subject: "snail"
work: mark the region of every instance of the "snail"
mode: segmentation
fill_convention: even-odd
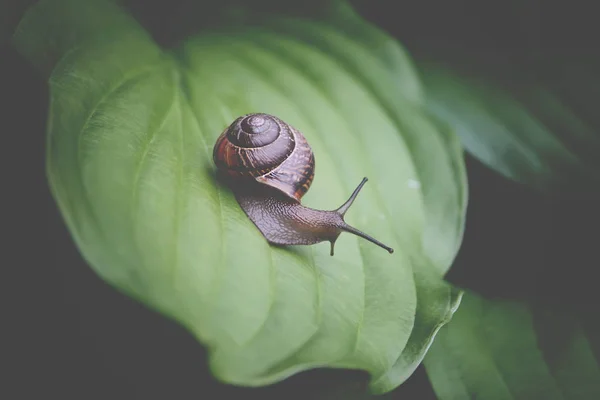
[[[329,240],[331,245],[330,256],[334,256],[334,243],[342,232],[348,232],[363,238],[393,253],[393,249],[344,222],[344,216],[367,181],[366,176],[343,205],[332,211],[317,210],[301,205],[301,198],[308,190],[314,178],[315,160],[312,150],[301,132],[275,116],[263,113],[254,113],[237,117],[218,137],[213,150],[213,159],[220,177],[225,178],[237,201],[245,213],[256,226],[268,242],[274,245],[309,245]]]

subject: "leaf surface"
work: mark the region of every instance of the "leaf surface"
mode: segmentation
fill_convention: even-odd
[[[461,149],[451,131],[428,117],[420,106],[419,83],[406,56],[389,38],[353,15],[337,20],[270,17],[268,23],[202,32],[171,50],[160,49],[134,19],[109,1],[44,0],[29,10],[15,33],[14,44],[49,80],[51,97],[48,130],[48,176],[54,196],[79,249],[98,275],[115,287],[182,324],[209,348],[211,369],[218,378],[228,383],[253,386],[271,383],[302,370],[323,366],[367,370],[372,376],[372,391],[387,392],[404,381],[420,362],[439,327],[451,317],[461,297],[441,280],[460,245],[466,200],[466,181]],[[303,203],[313,208],[334,209],[344,201],[364,175],[370,179],[346,220],[395,248],[392,256],[370,243],[347,234],[340,237],[332,258],[327,244],[281,248],[270,247],[238,205],[229,189],[216,182],[211,150],[218,135],[239,115],[263,111],[278,116],[305,134],[316,156],[316,178]]]

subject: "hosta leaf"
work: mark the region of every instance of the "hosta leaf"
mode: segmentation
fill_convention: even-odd
[[[443,327],[425,359],[425,365],[434,389],[440,400],[472,398],[491,399],[552,399],[586,400],[600,397],[600,370],[598,362],[598,343],[599,325],[586,322],[590,318],[580,319],[577,314],[552,307],[509,301],[487,300],[473,293],[466,293],[458,310],[451,323]]]
[[[590,110],[590,104],[600,91],[600,80],[590,72],[593,65],[597,65],[597,58],[591,60],[579,58],[565,61],[568,57],[546,57],[535,63],[526,63],[515,60],[508,62],[496,58],[480,60],[467,68],[454,62],[461,53],[457,52],[454,56],[443,57],[439,55],[430,59],[419,60],[419,67],[427,95],[427,106],[436,115],[447,122],[455,129],[467,151],[484,163],[509,178],[544,190],[553,185],[571,184],[574,178],[597,181],[599,165],[597,155],[600,150],[600,137],[597,132],[599,126],[597,118]],[[472,58],[462,54],[462,65]]]
[[[28,10],[14,37],[15,46],[49,78],[51,99],[48,127],[48,175],[52,191],[81,253],[102,279],[182,324],[209,348],[211,370],[222,381],[242,385],[264,385],[301,370],[322,366],[367,370],[372,376],[372,391],[383,392],[398,386],[418,366],[438,329],[451,317],[461,296],[441,280],[460,245],[466,200],[462,152],[454,135],[421,111],[418,82],[402,49],[380,32],[349,13],[338,19],[299,19],[269,16],[264,23],[206,31],[188,39],[174,50],[162,50],[134,20],[111,1],[45,0]],[[269,245],[239,207],[229,190],[216,182],[212,154],[214,140],[235,117],[252,111],[275,114],[303,132],[316,153],[317,175],[303,203],[326,210],[339,206],[364,175],[371,180],[347,216],[348,221],[396,248],[392,256],[369,243],[346,234],[339,239],[333,258],[326,244],[304,247],[275,248]]]

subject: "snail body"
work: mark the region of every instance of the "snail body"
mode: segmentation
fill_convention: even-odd
[[[351,226],[344,221],[344,216],[368,179],[364,178],[346,202],[337,209],[329,211],[312,209],[301,204],[301,198],[309,189],[314,178],[315,160],[312,150],[301,132],[275,116],[262,113],[256,113],[238,117],[223,132],[216,141],[213,152],[213,159],[221,176],[225,177],[241,208],[269,242],[276,245],[309,245],[328,240],[331,244],[330,254],[334,256],[334,243],[342,232],[349,232],[370,241],[392,253],[393,249]]]

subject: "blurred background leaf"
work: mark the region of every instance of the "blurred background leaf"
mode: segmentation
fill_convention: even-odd
[[[485,399],[553,399],[585,400],[600,398],[600,369],[598,359],[600,344],[598,339],[600,325],[596,315],[575,312],[563,307],[503,300],[487,300],[469,291],[464,296],[461,307],[450,324],[443,328],[424,361],[428,373],[439,400],[478,398]]]
[[[598,124],[597,116],[589,113],[589,104],[600,92],[600,80],[597,76],[599,55],[577,59],[570,57],[536,57],[535,63],[509,58],[501,54],[478,55],[479,61],[455,49],[451,56],[438,61],[423,60],[418,65],[426,89],[428,108],[435,114],[449,123],[459,135],[466,150],[479,160],[508,178],[542,190],[554,187],[569,189],[577,184],[591,185],[598,184],[600,176],[600,162],[597,156],[600,151],[600,137],[597,132]],[[563,97],[561,89],[576,91],[585,102],[579,99],[578,104],[572,105],[568,95]],[[458,71],[444,64],[452,64],[447,60],[454,60],[454,64],[470,66]],[[581,85],[582,79],[587,84]]]

